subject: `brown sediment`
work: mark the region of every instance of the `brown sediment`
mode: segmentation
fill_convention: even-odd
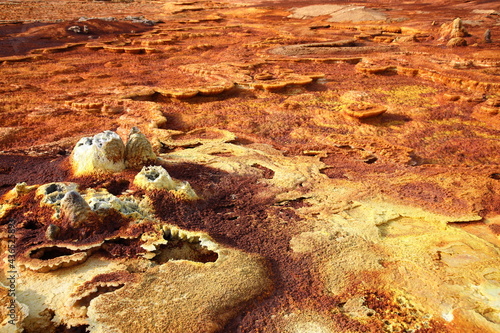
[[[66,157],[59,155],[47,157],[34,157],[22,155],[1,154],[0,157],[0,166],[3,170],[0,174],[0,196],[11,189],[18,183],[25,182],[29,185],[51,182],[52,181],[61,181],[67,179],[70,171],[65,168],[66,161]],[[58,153],[64,155],[68,152],[62,149]]]

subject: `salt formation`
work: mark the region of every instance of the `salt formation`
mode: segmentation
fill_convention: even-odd
[[[489,29],[487,29],[484,34],[483,36],[485,44],[486,43],[492,43],[491,34],[491,30]]]
[[[448,40],[447,46],[452,46],[450,47],[459,46],[466,46],[467,43],[463,37],[469,37],[470,35],[464,26],[462,20],[459,18],[457,18],[450,23],[445,23],[442,25],[440,30],[441,40]]]
[[[149,167],[144,167],[139,174],[137,174],[134,180],[134,184],[144,189],[150,190],[157,189],[164,189],[171,190],[175,189],[175,183],[172,179],[168,173],[163,167],[159,166],[151,166]]]
[[[220,245],[205,232],[192,232],[159,220],[138,201],[148,201],[125,195],[115,196],[102,189],[75,190],[79,187],[74,183],[50,183],[31,186],[31,190],[13,199],[13,209],[29,209],[34,220],[45,227],[21,227],[18,250],[15,265],[23,278],[16,286],[16,299],[11,298],[5,279],[0,284],[0,305],[10,306],[16,323],[9,325],[9,311],[0,312],[0,332],[54,332],[60,328],[97,332],[218,332],[252,300],[270,293],[273,287],[264,257]],[[54,224],[60,219],[83,223],[85,215],[95,215],[90,219],[94,222],[91,234],[80,234],[78,239],[68,238],[72,231]],[[166,171],[153,167],[170,181],[173,189],[179,189],[183,184],[170,178]],[[140,313],[134,310],[138,308],[146,308],[153,320],[143,321]],[[56,217],[46,213],[50,207],[61,212]],[[7,248],[8,240],[2,235],[0,247]],[[0,261],[7,262],[7,251],[2,251]],[[113,223],[116,229],[107,229],[100,225]],[[36,200],[25,200],[34,191]],[[8,265],[3,265],[5,277]],[[123,307],[119,312],[115,307]]]
[[[463,25],[462,21],[460,18],[456,18],[452,23],[451,37],[465,37],[469,35]]]
[[[47,228],[45,234],[45,235],[48,240],[53,240],[51,241],[57,240],[61,230],[59,226],[52,224],[50,224]]]
[[[79,140],[73,151],[72,158],[72,164],[76,175],[82,175],[103,172],[119,172],[125,169],[124,155],[125,151],[125,146],[122,140],[115,132],[109,131],[105,131],[92,137],[85,137]]]
[[[88,204],[84,199],[78,192],[73,190],[68,192],[64,196],[61,201],[61,208],[62,216],[67,218],[71,226],[77,228],[83,225],[88,217],[92,210]]]
[[[0,306],[2,307],[2,311],[0,311],[0,331],[4,333],[11,333],[24,332],[23,323],[24,319],[28,316],[29,312],[28,307],[24,304],[19,302],[11,297],[12,289],[7,285],[0,283]]]
[[[343,108],[344,113],[352,117],[356,118],[361,119],[378,116],[386,112],[387,108],[383,106],[371,103],[365,102],[360,102],[356,103],[352,103],[348,105]]]
[[[147,162],[156,160],[156,156],[150,143],[146,137],[137,127],[133,127],[129,135],[127,143],[125,149],[125,156],[126,166],[129,168],[139,168],[146,164]]]
[[[133,168],[138,168],[156,159],[151,144],[138,128],[134,127],[130,132],[127,144],[125,145],[119,135],[112,131],[105,131],[92,137],[85,137],[78,141],[73,151],[72,158],[72,164],[76,175],[82,175],[98,173],[111,173],[123,171],[126,167]]]
[[[134,184],[146,190],[170,190],[173,194],[191,200],[199,198],[188,182],[183,182],[172,179],[166,170],[161,166],[150,166],[148,167],[144,167],[141,171],[134,179]]]
[[[450,47],[456,47],[467,46],[467,42],[464,38],[458,37],[453,37],[455,38],[451,38],[447,43],[447,46]]]
[[[387,19],[387,15],[381,12],[364,6],[344,5],[312,5],[293,9],[292,8],[293,14],[289,15],[288,18],[305,19],[329,14],[330,18],[326,20],[329,22],[355,22],[378,21],[384,21]]]

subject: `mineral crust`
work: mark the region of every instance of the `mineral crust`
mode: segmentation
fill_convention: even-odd
[[[115,332],[158,333],[392,332],[489,333],[500,332],[500,7],[498,2],[442,0],[429,2],[259,1],[103,1],[0,1],[0,332],[51,333]]]

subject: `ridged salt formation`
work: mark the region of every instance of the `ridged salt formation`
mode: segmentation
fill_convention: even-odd
[[[451,34],[451,38],[458,37],[468,37],[469,35],[467,31],[463,25],[462,21],[460,18],[456,18],[452,23]]]
[[[52,224],[50,224],[47,228],[45,234],[46,238],[53,241],[57,240],[61,230],[59,226]]]
[[[464,26],[462,21],[460,18],[456,18],[450,23],[445,23],[441,26],[440,33],[440,39],[445,41],[448,40],[448,41],[457,38],[469,37],[470,35]]]
[[[92,211],[90,207],[83,197],[76,191],[69,191],[64,196],[61,201],[61,213],[62,217],[67,219],[71,227],[77,228],[83,226],[88,218]]]
[[[92,137],[87,137],[80,139],[74,148],[71,161],[76,175],[82,175],[106,172],[119,172],[125,169],[124,155],[125,153],[125,146],[122,140],[115,132],[109,131],[105,131]]]
[[[148,163],[156,160],[156,156],[154,152],[151,144],[144,134],[140,132],[140,131],[137,127],[133,127],[129,135],[127,143],[125,149],[125,162],[127,168],[140,168]]]

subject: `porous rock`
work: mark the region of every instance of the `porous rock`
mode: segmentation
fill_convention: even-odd
[[[143,167],[141,171],[134,177],[134,184],[139,187],[146,190],[169,190],[173,194],[181,198],[191,200],[198,199],[197,195],[189,183],[185,181],[179,181],[171,178],[167,171],[161,166],[149,166],[147,167]]]
[[[272,285],[264,257],[221,245],[204,232],[193,232],[160,222],[149,212],[146,219],[130,213],[127,208],[117,209],[115,202],[112,210],[135,221],[106,238],[99,233],[92,234],[85,244],[80,241],[60,240],[52,235],[59,229],[52,224],[47,227],[51,239],[20,248],[15,266],[24,279],[16,287],[16,302],[17,326],[10,326],[13,330],[5,332],[20,332],[24,329],[30,332],[43,331],[54,332],[56,326],[77,327],[86,325],[91,332],[129,332],[131,328],[153,332],[217,332],[247,304],[258,296],[268,294]],[[69,190],[60,201],[63,218],[79,219],[82,211],[88,213],[89,207],[84,201],[83,196],[74,190]],[[29,203],[36,217],[42,222],[43,212],[36,209],[48,194],[62,192],[74,186],[70,184],[53,183],[40,186],[36,200]],[[134,241],[141,245],[141,256],[132,256],[117,250],[112,258],[94,254],[99,249],[110,251],[115,245],[123,250],[134,247]],[[154,320],[144,320],[144,313],[136,311],[137,307],[147,307],[147,315]],[[89,190],[82,194],[91,200],[100,194]],[[2,295],[4,288],[0,284],[0,302],[6,300]],[[2,249],[8,242],[3,237],[0,243]],[[103,208],[92,203],[91,207],[99,211]],[[123,202],[128,200],[125,195],[116,200]],[[103,217],[110,209],[106,208],[100,213]],[[25,192],[17,201],[31,194]],[[35,236],[37,229],[29,229]],[[128,303],[136,305],[122,307]],[[0,322],[2,328],[9,327]],[[1,312],[2,320],[7,317]]]
[[[452,23],[451,28],[451,36],[452,38],[457,37],[464,37],[468,36],[468,34],[464,26],[463,25],[462,21],[460,18],[456,18]]]
[[[396,7],[370,2],[364,11],[345,6],[336,18],[357,20],[377,11],[388,18],[385,23],[328,23],[328,8],[316,8],[306,20],[286,19],[298,2],[280,2],[279,6],[185,0],[168,4],[175,8],[165,15],[160,1],[137,1],[133,4],[72,1],[8,1],[1,4],[2,56],[0,60],[0,114],[6,130],[0,142],[0,195],[24,180],[25,184],[0,199],[0,262],[7,264],[8,229],[16,226],[19,277],[16,301],[29,307],[29,315],[18,323],[26,333],[67,331],[204,332],[467,332],[500,332],[498,297],[499,275],[499,142],[500,108],[492,99],[500,91],[498,45],[484,42],[485,29],[498,34],[497,13],[489,3],[444,1],[429,3],[401,2]],[[162,157],[150,165],[162,165],[178,182],[188,180],[203,198],[190,203],[173,197],[174,189],[145,190],[132,183],[138,170],[79,177],[68,173],[66,152],[83,136],[114,128],[124,141],[133,125],[139,127]],[[98,217],[86,234],[75,233],[60,210],[62,197],[76,189]],[[96,21],[43,23],[62,17],[95,16],[96,6],[107,16],[143,15],[167,19],[167,23],[150,30],[141,23]],[[368,121],[355,121],[342,108],[358,101],[386,106],[390,112]],[[464,25],[474,37],[467,39],[472,48],[442,48],[452,37],[452,19],[464,15],[454,30],[462,35]],[[88,43],[88,35],[68,33],[67,26],[86,24],[100,43],[70,47],[69,40]],[[262,267],[269,266],[276,290],[257,284],[268,281]],[[41,196],[28,189],[36,184],[58,181],[45,187]],[[366,92],[366,98],[342,98],[347,91]],[[7,265],[1,265],[0,281],[6,287]],[[407,36],[415,36],[421,43],[400,43]],[[324,72],[326,78],[317,80],[305,73]],[[448,23],[443,35],[436,36],[439,24]],[[64,101],[75,103],[71,108],[59,106]],[[356,36],[353,44],[341,42]],[[227,136],[215,129],[230,131]],[[128,99],[119,98],[130,91]]]
[[[176,184],[165,169],[161,166],[150,166],[148,167],[143,167],[141,171],[138,173],[134,179],[134,184],[142,188],[149,190],[157,189],[161,189],[172,190],[176,188]]]

